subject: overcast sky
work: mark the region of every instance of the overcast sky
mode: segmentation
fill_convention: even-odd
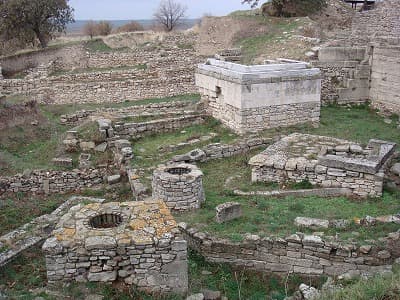
[[[115,20],[138,19],[151,19],[154,11],[157,7],[159,3],[159,0],[70,0],[70,4],[75,10],[75,20],[86,20],[90,19],[97,20]],[[205,14],[211,14],[215,16],[225,15],[235,10],[248,9],[249,5],[242,5],[240,0],[175,0],[187,6],[188,8],[187,14],[189,18],[197,18],[202,16]]]

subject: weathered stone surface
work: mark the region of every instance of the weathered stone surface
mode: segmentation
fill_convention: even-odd
[[[385,168],[384,166],[393,154],[395,145],[394,143],[376,140],[370,140],[365,150],[348,141],[329,137],[319,136],[298,133],[294,133],[269,146],[266,150],[250,159],[249,163],[252,168],[252,182],[276,182],[280,183],[308,181],[313,185],[320,186],[324,188],[341,188],[348,189],[353,195],[364,198],[369,197],[378,197],[382,195],[383,180]]]
[[[239,133],[259,131],[268,128],[287,126],[308,122],[318,123],[320,112],[320,73],[318,69],[307,67],[307,63],[296,61],[279,61],[265,65],[247,66],[210,59],[206,63],[199,65],[196,74],[196,84],[200,89],[203,98],[207,104],[206,109],[216,118],[229,127]],[[233,90],[238,92],[228,93]]]
[[[312,228],[328,228],[329,226],[329,221],[327,220],[318,219],[312,218],[300,217],[296,217],[294,223],[295,225],[299,227]]]
[[[242,216],[242,211],[241,204],[237,202],[227,202],[222,204],[221,204],[216,207],[216,222],[218,223],[222,223],[239,218]]]
[[[395,163],[391,169],[391,172],[399,176],[400,176],[400,163],[396,163],[396,165]]]
[[[168,207],[174,210],[181,211],[194,209],[198,209],[205,200],[205,198],[202,181],[203,173],[193,164],[175,163],[170,165],[161,165],[153,172],[152,187],[152,198],[157,199],[164,200]]]
[[[121,181],[121,176],[118,174],[114,175],[112,175],[107,177],[107,182],[110,184],[115,184]]]
[[[300,283],[299,289],[301,292],[305,300],[310,300],[314,299],[315,300],[317,299],[320,293],[319,292],[317,289],[311,286],[305,285],[307,284],[302,283],[301,285]]]
[[[88,280],[92,282],[106,282],[115,281],[117,277],[117,271],[111,271],[109,272],[90,273],[88,275]]]
[[[117,244],[115,238],[107,236],[91,236],[93,237],[88,237],[85,241],[85,247],[87,250],[102,249],[110,249],[115,248]]]
[[[90,151],[95,149],[95,143],[91,141],[88,142],[82,141],[79,145],[82,151]]]
[[[138,201],[132,202],[109,202],[101,204],[77,205],[61,218],[54,231],[53,236],[46,241],[43,248],[46,256],[47,276],[49,282],[64,281],[88,281],[110,282],[115,281],[118,277],[128,284],[135,284],[138,288],[146,291],[185,294],[188,287],[187,252],[187,243],[181,236],[173,218],[164,202],[160,201],[149,200],[145,202]]]
[[[98,152],[105,152],[107,149],[108,145],[105,141],[104,143],[102,143],[96,146],[94,150]]]
[[[196,293],[198,294],[194,294],[187,297],[186,300],[204,300],[204,295],[201,293]]]
[[[204,297],[204,300],[221,300],[221,293],[220,291],[216,291],[205,289],[201,291]]]

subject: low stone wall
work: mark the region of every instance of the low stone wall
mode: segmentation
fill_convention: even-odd
[[[2,81],[4,95],[10,95],[20,94],[29,96],[31,99],[36,100],[41,103],[52,103],[56,104],[71,103],[91,103],[132,101],[149,98],[161,98],[193,93],[197,91],[194,85],[194,77],[192,73],[193,69],[180,69],[168,72],[149,71],[151,70],[141,71],[136,70],[129,72],[117,71],[113,71],[106,73],[88,73],[76,75],[64,75],[60,77],[27,80],[23,79],[5,80]]]
[[[266,237],[262,238],[257,235],[247,235],[243,242],[239,243],[220,238],[214,237],[209,234],[199,231],[195,228],[187,228],[185,223],[179,225],[190,247],[205,257],[207,261],[217,263],[227,263],[236,267],[283,275],[290,273],[307,276],[337,276],[349,272],[361,274],[372,273],[389,270],[396,259],[400,257],[400,232],[391,233],[385,238],[382,246],[371,244],[358,246],[354,243],[348,243],[327,238],[323,240],[320,236],[306,235],[300,233],[284,238]]]
[[[81,110],[71,114],[63,115],[60,118],[60,122],[63,124],[74,124],[79,123],[84,120],[92,116],[111,115],[117,117],[124,117],[133,115],[142,115],[157,114],[161,115],[169,113],[173,114],[186,111],[187,109],[191,109],[194,105],[192,102],[180,101],[173,101],[171,102],[165,102],[143,105],[135,105],[127,107],[121,108],[101,108],[94,110]]]
[[[185,116],[176,118],[172,118],[162,119],[146,122],[136,123],[126,123],[118,124],[118,123],[114,125],[114,133],[119,136],[125,138],[138,138],[143,136],[147,134],[155,133],[168,132],[176,130],[176,129],[192,125],[202,124],[205,120],[205,116],[197,115],[193,115],[191,116]]]
[[[9,177],[0,177],[0,194],[9,192],[11,193],[24,192],[40,194],[44,194],[63,193],[91,187],[103,183],[103,178],[106,174],[106,169],[88,169],[90,170],[72,171],[34,171],[30,174],[25,175],[19,174]]]

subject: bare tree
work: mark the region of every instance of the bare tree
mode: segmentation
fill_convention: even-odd
[[[180,22],[185,16],[186,11],[187,7],[183,5],[172,0],[161,0],[158,8],[153,15],[156,21],[164,27],[168,31],[172,31]]]
[[[97,25],[96,22],[92,21],[90,21],[86,23],[83,29],[84,34],[88,35],[92,39],[96,34],[96,29]]]

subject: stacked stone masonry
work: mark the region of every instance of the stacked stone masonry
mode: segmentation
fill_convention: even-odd
[[[181,101],[173,101],[171,102],[165,102],[143,105],[136,105],[123,108],[101,108],[94,110],[81,110],[71,114],[63,115],[60,118],[60,122],[63,124],[74,124],[79,123],[89,118],[99,118],[105,115],[109,117],[112,116],[112,118],[124,118],[132,116],[154,116],[159,115],[165,117],[165,116],[183,114],[192,109],[195,109],[197,106],[191,102]]]
[[[101,184],[106,173],[106,169],[87,169],[89,170],[69,171],[33,171],[29,174],[18,174],[14,176],[6,177],[0,177],[0,194],[10,192],[12,193],[23,192],[42,194],[64,193],[91,187]]]
[[[364,150],[360,145],[348,141],[334,138],[295,133],[284,138],[269,147],[260,154],[251,158],[249,162],[252,168],[252,182],[275,182],[282,183],[288,181],[300,182],[304,180],[308,181],[312,184],[328,188],[333,187],[350,189],[353,195],[364,198],[369,197],[378,197],[382,195],[383,183],[385,169],[393,154],[396,144],[372,139]]]
[[[187,261],[187,242],[181,238],[180,233],[170,212],[162,201],[150,201],[148,202],[132,202],[79,205],[72,207],[69,212],[62,217],[53,232],[53,236],[46,240],[43,247],[46,257],[47,277],[49,282],[65,281],[92,282],[113,282],[117,280],[122,280],[127,284],[134,285],[147,292],[185,294],[188,288]]]
[[[196,84],[199,88],[207,110],[212,116],[220,120],[230,128],[239,133],[259,131],[268,128],[287,126],[309,122],[318,124],[320,113],[320,100],[321,86],[320,71],[302,62],[281,59],[272,64],[267,65],[247,66],[210,59],[206,63],[199,65],[196,74]]]
[[[75,46],[44,52],[40,51],[24,55],[2,58],[0,62],[4,68],[2,72],[16,72],[32,64],[41,70],[44,65],[48,68],[47,72],[38,71],[37,76],[32,76],[22,79],[8,79],[2,80],[3,94],[8,95],[14,95],[18,94],[27,95],[40,102],[63,104],[61,103],[84,103],[119,102],[149,98],[159,98],[196,92],[194,84],[194,66],[202,60],[190,49],[181,49],[177,47],[170,47],[162,50],[137,48],[128,52],[118,51],[104,53],[100,52],[90,52],[82,45]],[[99,69],[97,72],[85,71],[86,68]],[[73,69],[82,69],[83,72],[73,73]],[[57,75],[57,71],[62,71],[66,75]]]
[[[205,120],[205,116],[197,115],[188,115],[190,116],[185,116],[173,118],[160,119],[147,122],[133,123],[125,123],[117,122],[114,126],[114,133],[120,137],[127,138],[137,138],[141,137],[146,134],[168,132],[184,127],[192,125],[202,124]]]
[[[195,165],[179,163],[181,164],[163,165],[159,166],[153,173],[152,186],[152,195],[153,199],[162,199],[170,209],[177,211],[184,211],[198,209],[205,200],[205,196],[202,181],[203,173]]]
[[[185,224],[181,224],[181,228],[189,247],[197,251],[205,257],[207,261],[215,263],[227,263],[236,267],[255,270],[262,272],[280,274],[285,276],[289,273],[307,276],[338,276],[348,272],[356,272],[361,275],[391,270],[394,260],[400,257],[400,233],[396,232],[388,235],[384,240],[383,247],[372,244],[358,246],[354,244],[336,240],[332,237],[323,239],[318,236],[297,233],[285,238],[267,237],[262,238],[257,235],[247,235],[243,242],[239,243],[220,238],[214,237],[207,233],[201,232],[195,228],[187,228]]]

